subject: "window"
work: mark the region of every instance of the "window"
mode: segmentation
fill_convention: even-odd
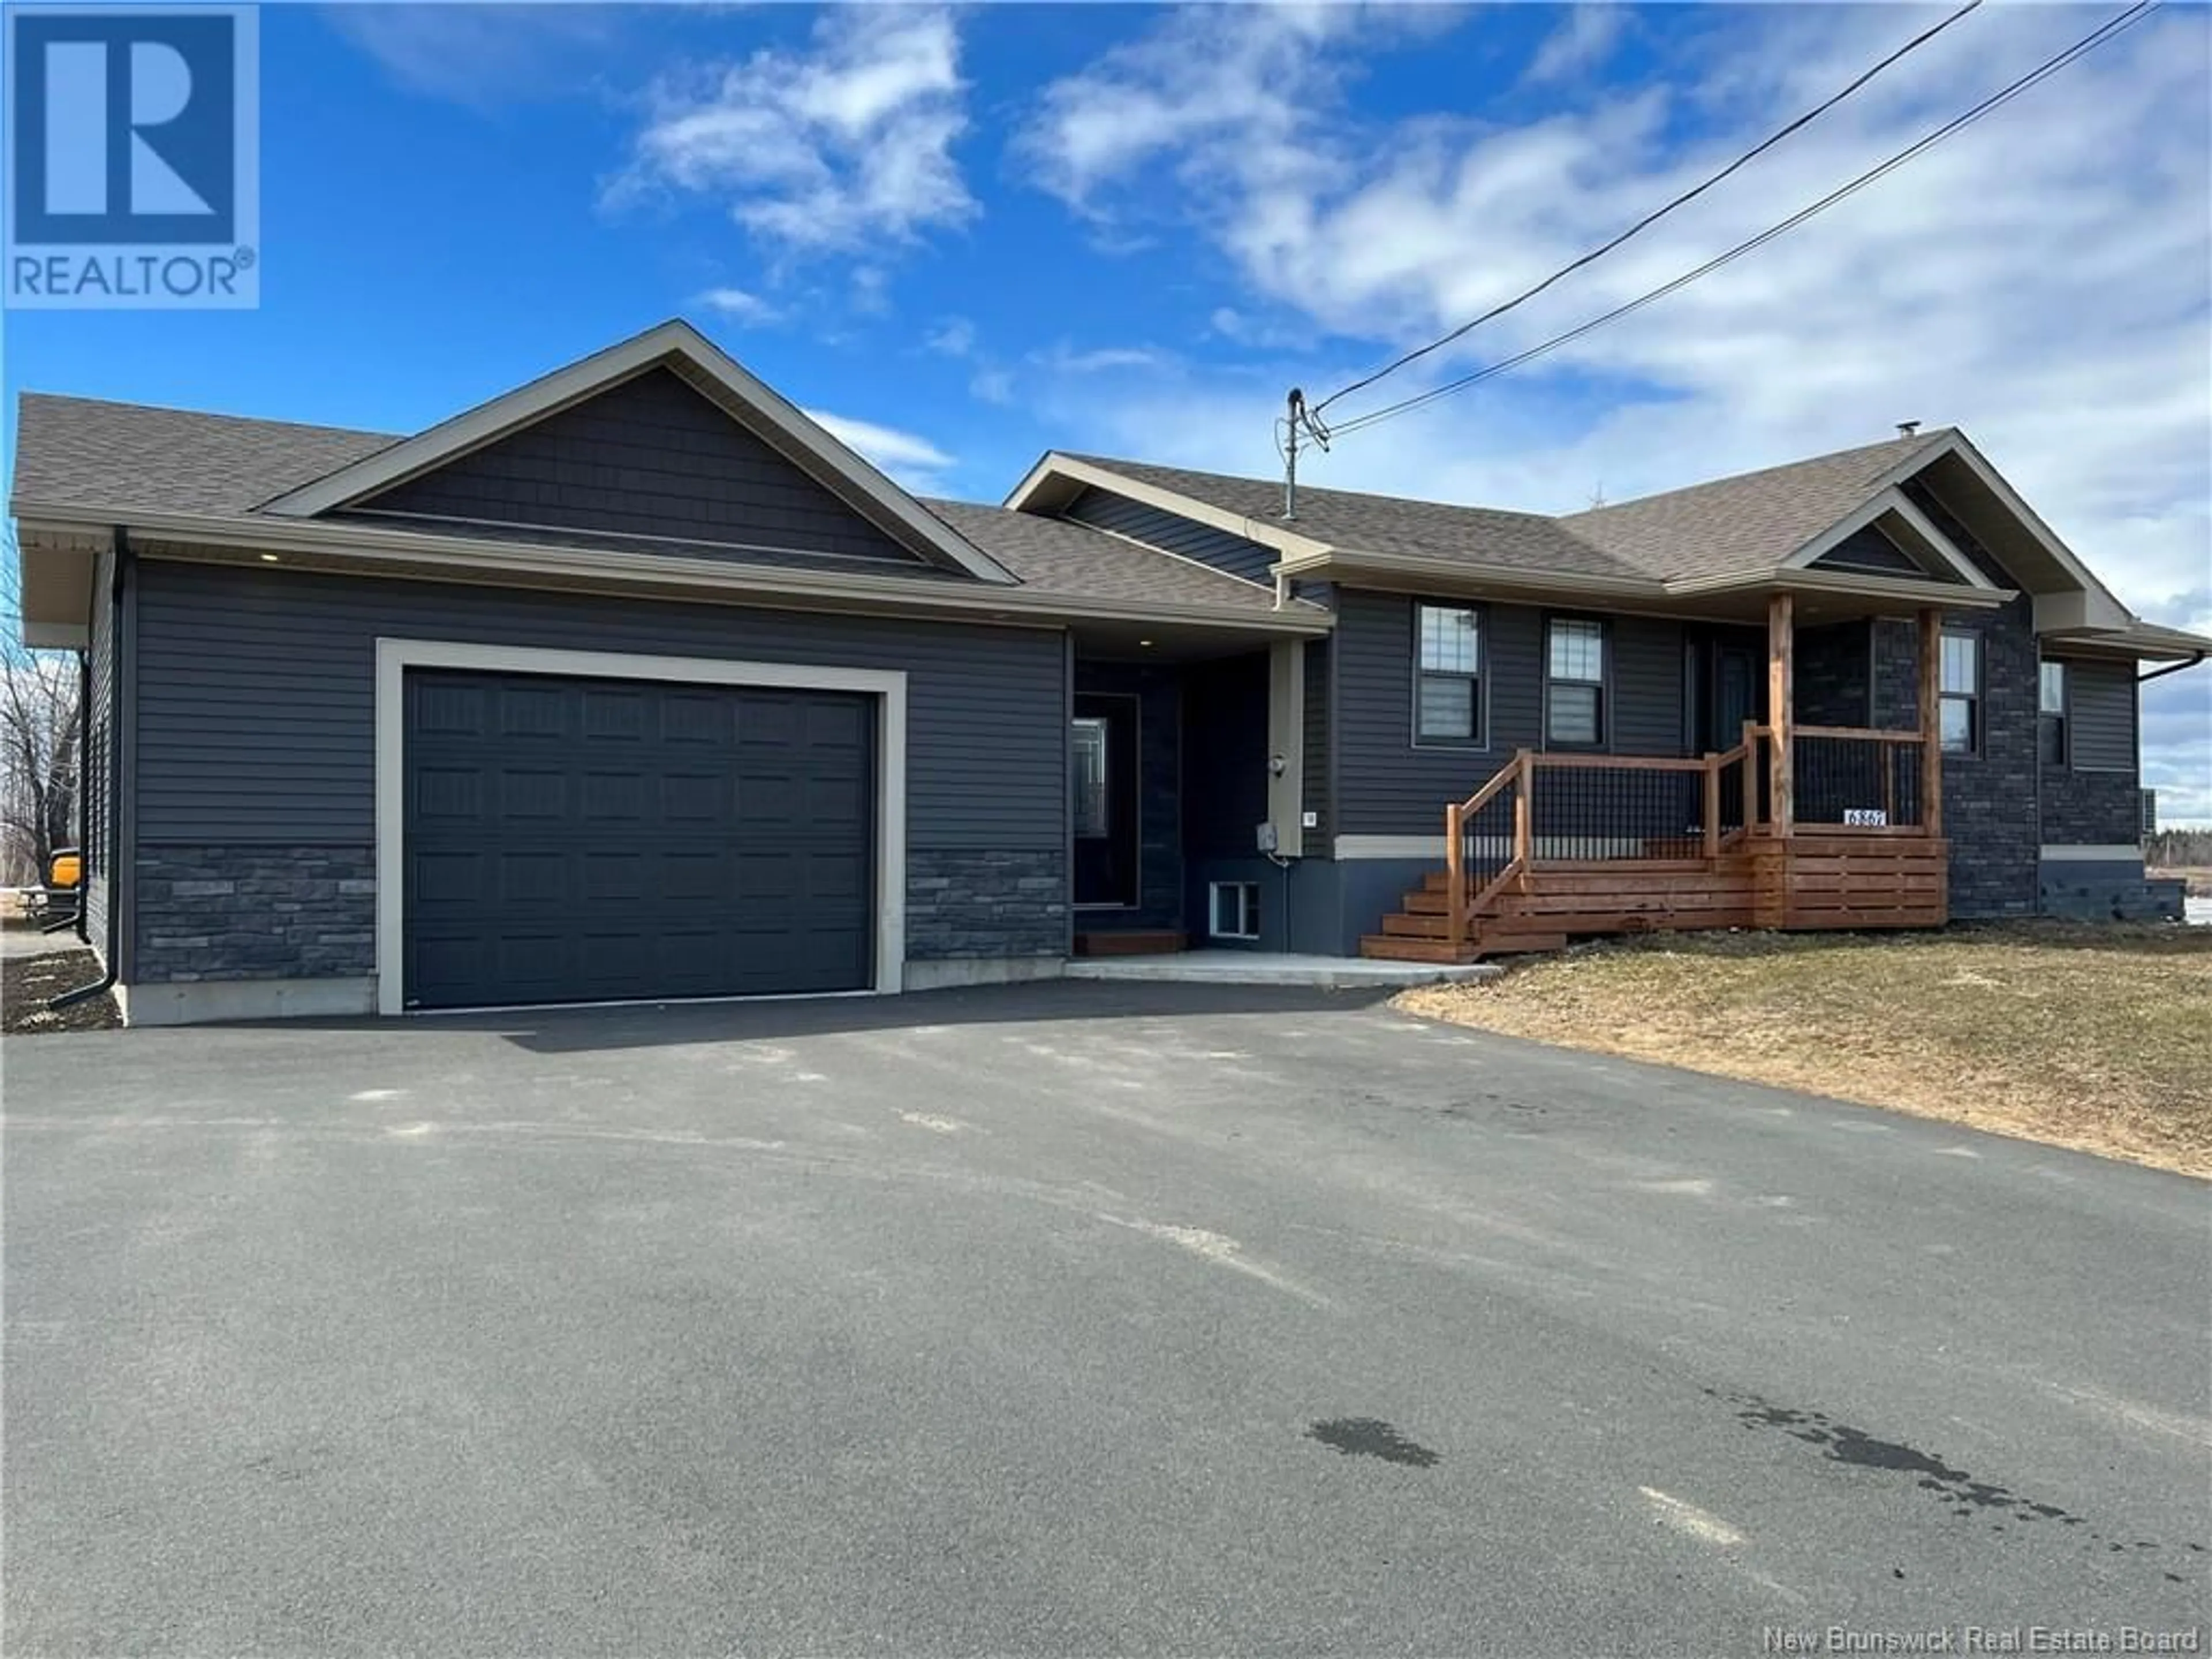
[[[1604,623],[1590,620],[1554,619],[1549,624],[1545,731],[1547,746],[1595,748],[1605,742],[1604,685],[1606,635]]]
[[[1418,666],[1415,739],[1468,743],[1477,742],[1480,728],[1480,630],[1479,612],[1472,608],[1421,605],[1417,606]]]
[[[1252,882],[1216,882],[1210,884],[1212,938],[1256,939],[1260,937],[1259,884]]]
[[[1108,784],[1108,750],[1109,722],[1103,718],[1086,717],[1073,720],[1071,734],[1071,788],[1074,836],[1079,838],[1101,838],[1110,834]]]
[[[2063,662],[2043,661],[2039,666],[2039,746],[2042,763],[2064,767],[2068,758],[2067,732],[2068,695],[2067,670]]]
[[[1948,754],[1978,755],[1981,748],[1981,643],[1978,635],[1946,632],[1942,637],[1939,709],[1941,750]]]

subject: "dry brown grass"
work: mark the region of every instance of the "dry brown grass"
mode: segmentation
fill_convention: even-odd
[[[2212,867],[2189,866],[2151,867],[2146,873],[2154,878],[2178,878],[2185,881],[2185,892],[2192,896],[2212,896]]]
[[[2204,1176],[2212,1176],[2212,928],[2030,923],[1890,936],[1741,933],[1673,935],[1580,947],[1559,956],[1528,959],[1494,982],[1409,990],[1398,1000],[1407,1010],[1498,1031],[1810,1091]]]

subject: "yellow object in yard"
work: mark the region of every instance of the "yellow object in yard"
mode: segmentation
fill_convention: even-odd
[[[50,861],[49,886],[57,889],[74,889],[79,885],[82,878],[82,854],[76,849],[63,849],[56,852]]]

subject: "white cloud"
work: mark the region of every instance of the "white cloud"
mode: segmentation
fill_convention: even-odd
[[[1175,362],[1173,356],[1152,346],[1127,347],[1101,347],[1079,350],[1061,341],[1049,348],[1030,354],[1030,362],[1056,374],[1088,375],[1121,370],[1168,368]]]
[[[614,35],[618,15],[609,9],[583,4],[364,4],[327,7],[320,15],[337,31],[377,61],[395,82],[417,93],[481,108],[515,100],[568,94],[590,82],[590,72]]]
[[[726,201],[732,218],[757,236],[791,252],[852,252],[915,239],[926,231],[964,224],[978,212],[951,152],[968,126],[952,14],[942,8],[884,5],[843,8],[823,15],[804,53],[763,49],[740,61],[694,66],[661,77],[647,93],[648,120],[635,139],[631,165],[608,192],[616,203],[655,191],[706,196]]]
[[[1312,482],[1559,512],[1631,495],[1887,436],[1898,419],[1962,425],[2057,530],[2138,610],[2212,624],[2203,596],[2212,532],[2211,170],[2202,137],[2212,112],[2205,13],[2172,7],[1804,228],[1649,309],[1504,377],[1309,458]],[[1740,9],[1725,29],[1667,34],[1649,83],[1506,128],[1466,111],[1362,122],[1340,96],[1369,41],[1262,7],[1176,17],[1045,94],[1025,143],[1043,182],[1086,216],[1170,213],[1211,242],[1237,275],[1213,331],[1229,339],[1252,314],[1303,320],[1308,344],[1240,341],[1269,356],[1248,373],[1117,380],[1106,397],[1065,395],[1038,413],[1076,427],[1066,441],[1250,473],[1278,467],[1269,430],[1289,384],[1316,395],[1521,289],[1638,217],[1838,87],[1918,26],[1889,7]],[[1978,13],[1712,193],[1532,303],[1331,413],[1340,420],[1503,356],[1653,288],[1834,187],[2087,32],[2078,9],[2022,6]],[[2197,775],[2195,799],[2212,795],[2203,743],[2146,720],[2147,776]],[[2189,709],[2178,676],[2154,699]]]
[[[924,347],[933,353],[955,358],[963,358],[974,354],[977,343],[977,331],[973,320],[956,316],[945,319],[925,337]]]
[[[730,287],[720,287],[704,291],[693,298],[694,306],[713,311],[738,325],[750,327],[770,325],[782,319],[784,313],[780,307],[747,291]]]
[[[1531,84],[1562,81],[1607,58],[1621,38],[1628,19],[1626,7],[1608,0],[1572,5],[1565,21],[1540,44],[1523,78]]]
[[[807,410],[801,412],[830,434],[911,489],[927,492],[942,488],[943,476],[957,465],[956,459],[921,435],[880,424],[816,410]]]

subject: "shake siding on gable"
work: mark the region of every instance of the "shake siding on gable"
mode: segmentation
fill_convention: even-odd
[[[508,644],[534,647],[903,669],[908,675],[908,849],[1061,852],[1066,843],[1063,638],[1057,631],[920,623],[145,561],[138,562],[139,844],[369,844],[374,834],[374,696],[378,636]]]
[[[1279,556],[1273,549],[1103,489],[1088,487],[1063,509],[1063,516],[1206,564],[1235,576],[1272,586],[1271,568]]]
[[[668,369],[653,369],[361,503],[364,510],[790,550],[883,562],[915,565],[918,557],[851,510],[837,496]]]

